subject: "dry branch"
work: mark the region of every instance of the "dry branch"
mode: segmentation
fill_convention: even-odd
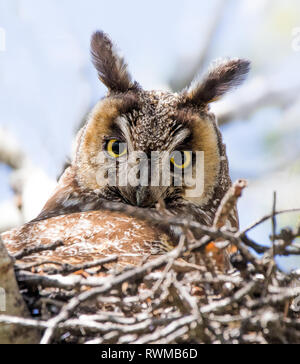
[[[46,269],[43,275],[27,272],[35,265],[16,266],[17,276],[23,295],[32,312],[39,312],[38,319],[18,317],[10,313],[0,317],[0,323],[28,330],[39,330],[43,332],[42,343],[116,343],[120,344],[137,343],[300,343],[300,318],[299,314],[300,276],[297,272],[286,274],[280,271],[275,262],[270,272],[270,263],[276,255],[299,254],[299,248],[294,243],[299,234],[299,229],[285,229],[279,232],[274,224],[270,247],[262,247],[248,237],[248,232],[268,219],[273,220],[279,214],[292,211],[276,211],[275,203],[271,214],[261,219],[245,231],[239,232],[228,231],[222,222],[232,209],[246,183],[240,181],[234,185],[222,202],[214,227],[206,227],[183,216],[177,217],[167,214],[163,220],[159,214],[117,204],[106,204],[105,208],[114,211],[121,211],[150,222],[156,226],[167,229],[171,226],[181,227],[181,239],[179,245],[168,253],[137,267],[120,272],[109,271],[105,276],[97,277],[90,275],[79,276],[70,273],[96,267],[100,267],[111,260],[107,260],[79,266],[67,266],[61,265],[57,268]],[[209,242],[220,240],[229,242],[237,247],[244,263],[236,266],[224,272],[218,272],[212,264],[197,264],[184,260],[196,252],[202,254]],[[252,249],[263,255],[259,258]]]
[[[300,84],[291,87],[286,85],[281,82],[271,82],[264,78],[257,78],[250,82],[234,95],[234,102],[229,99],[220,103],[213,108],[218,120],[219,125],[227,124],[238,119],[248,119],[249,117],[260,109],[271,106],[278,107],[283,109],[289,107],[297,101],[299,97]]]
[[[222,201],[218,209],[215,217],[214,224],[213,224],[215,228],[220,228],[224,226],[225,226],[226,222],[227,221],[230,214],[236,207],[237,201],[239,197],[240,199],[243,189],[247,188],[247,181],[243,180],[238,180],[238,181],[234,183],[232,187],[229,190]]]
[[[7,315],[24,318],[29,316],[26,306],[19,291],[19,288],[16,281],[14,273],[14,263],[13,258],[9,257],[0,237],[0,286],[1,290],[0,315],[0,320],[4,313]],[[33,330],[28,330],[28,328],[23,327],[21,328],[16,325],[9,326],[4,324],[0,325],[0,344],[16,344],[37,343],[39,340],[39,335],[37,331]]]

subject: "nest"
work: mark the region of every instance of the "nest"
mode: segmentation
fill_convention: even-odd
[[[15,271],[21,292],[33,318],[21,318],[0,316],[0,323],[5,324],[12,324],[32,330],[38,330],[42,343],[147,344],[193,344],[212,343],[236,344],[249,344],[300,343],[300,271],[285,273],[276,265],[276,256],[300,255],[300,249],[295,241],[300,235],[300,229],[285,229],[277,232],[276,215],[292,211],[276,211],[275,202],[272,214],[264,217],[244,231],[231,231],[216,224],[212,227],[205,227],[200,224],[186,220],[169,219],[165,224],[181,226],[182,232],[178,246],[166,254],[133,268],[117,271],[107,268],[113,262],[117,262],[117,256],[80,266],[62,265],[58,267],[49,267],[38,274],[34,271],[39,267],[35,264],[25,266],[15,265]],[[229,244],[237,249],[230,257],[230,265],[221,272],[213,254],[207,254],[206,248],[213,242],[220,244],[219,249],[226,249]],[[249,238],[249,232],[267,220],[272,220],[271,247],[263,247]],[[20,252],[18,258],[31,255],[32,251]],[[56,248],[47,246],[45,250]],[[194,237],[201,236],[200,240]]]

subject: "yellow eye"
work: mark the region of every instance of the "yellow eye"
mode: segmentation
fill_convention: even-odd
[[[119,140],[115,139],[110,139],[107,144],[106,149],[110,157],[115,158],[119,158],[123,156],[127,153],[127,148],[125,143],[121,143]]]
[[[179,169],[183,169],[187,168],[191,165],[192,159],[192,153],[190,152],[185,151],[183,152],[175,152],[173,157],[171,159],[172,164],[177,168]]]

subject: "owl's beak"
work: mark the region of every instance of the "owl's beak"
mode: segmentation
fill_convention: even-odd
[[[136,192],[136,200],[137,206],[142,207],[144,207],[149,206],[150,200],[151,202],[152,198],[149,188],[150,187],[138,186]]]
[[[165,192],[165,188],[160,187],[148,186],[141,186],[133,187],[129,186],[131,187],[127,187],[120,189],[121,195],[131,204],[135,206],[146,208],[147,207],[154,207],[157,202],[158,202]]]
[[[154,207],[157,202],[161,199],[164,194],[166,190],[166,188],[159,186],[153,187],[155,186],[138,186],[135,191],[136,205],[140,207]]]

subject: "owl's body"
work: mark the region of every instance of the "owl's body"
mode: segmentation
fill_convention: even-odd
[[[120,203],[154,211],[157,203],[162,201],[169,214],[184,215],[205,225],[212,225],[217,210],[223,197],[231,186],[226,151],[215,117],[209,110],[209,103],[214,101],[243,80],[249,69],[249,62],[237,59],[224,61],[215,65],[202,82],[196,82],[189,88],[178,94],[156,91],[144,91],[136,82],[132,82],[125,63],[113,50],[110,40],[103,32],[96,32],[92,39],[92,55],[99,77],[109,90],[108,95],[95,106],[85,125],[78,133],[76,151],[71,165],[61,178],[56,190],[37,219],[19,230],[3,235],[4,241],[12,252],[29,244],[49,243],[56,239],[65,240],[67,247],[74,246],[73,259],[85,254],[97,256],[117,253],[121,256],[135,254],[134,250],[137,246],[141,257],[153,252],[152,248],[160,241],[163,246],[165,237],[159,231],[143,222],[123,215],[118,216],[107,210],[107,202]],[[146,167],[149,184],[143,184],[139,181],[135,184],[120,184],[120,178],[129,173],[138,164],[139,160],[129,160],[135,152],[140,152],[147,157]],[[183,170],[202,181],[201,193],[191,195],[191,186],[184,183],[176,185],[174,181]],[[165,157],[178,151],[183,160],[167,159],[170,169],[170,185],[162,184],[158,171]],[[116,183],[110,184],[107,179],[98,176],[104,165],[107,171],[115,173]],[[204,152],[204,163],[200,175],[195,172],[198,167],[195,158],[197,152]],[[232,227],[237,227],[238,222],[236,210],[228,220]],[[153,163],[149,160],[156,151],[162,158]],[[159,184],[151,185],[149,177],[154,175],[158,178]],[[60,248],[64,260],[68,260],[68,253]],[[84,249],[85,243],[88,248],[91,241],[93,246],[89,253]],[[80,249],[76,249],[77,242],[81,242]],[[123,237],[128,237],[124,246]],[[99,158],[104,155],[106,160]]]
[[[21,228],[15,229],[3,235],[6,246],[10,253],[14,255],[26,249],[49,245],[59,241],[63,241],[63,246],[58,247],[54,250],[48,250],[32,254],[21,259],[23,264],[39,263],[46,262],[37,267],[37,272],[49,265],[49,261],[61,264],[80,265],[110,257],[115,255],[119,257],[117,265],[118,269],[123,267],[140,265],[150,257],[154,257],[170,250],[166,236],[150,226],[144,221],[115,212],[97,211],[90,211],[82,213],[77,213],[55,217],[34,223],[26,224]],[[106,267],[116,268],[116,264],[106,265]]]

